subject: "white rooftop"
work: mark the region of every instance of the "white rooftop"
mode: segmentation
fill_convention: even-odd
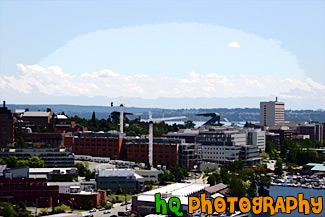
[[[121,177],[134,176],[135,172],[135,170],[129,169],[101,169],[103,170],[99,170],[98,176],[101,177]]]
[[[29,168],[29,172],[30,174],[37,173],[49,173],[55,171],[60,171],[60,174],[66,174],[67,172],[67,170],[77,170],[77,168],[73,168],[75,167],[71,168]]]
[[[178,183],[173,183],[175,184],[168,185],[160,188],[145,192],[139,195],[138,198],[139,201],[143,201],[154,202],[155,200],[155,195],[156,193],[160,193],[162,198],[163,198],[167,201],[168,201],[170,197],[177,197],[181,200],[181,204],[186,205],[188,205],[188,196],[189,196],[200,191],[209,186],[208,184],[198,184]]]
[[[166,194],[170,194],[174,196],[187,196],[204,189],[204,188],[210,186],[207,184],[197,184],[179,183],[176,183],[169,185],[156,189],[142,193],[145,195],[154,195],[157,193]]]
[[[23,117],[48,117],[50,114],[50,112],[38,111],[26,111],[25,113],[24,111]]]
[[[67,116],[63,115],[57,115],[56,118],[62,120],[66,120],[69,118]]]

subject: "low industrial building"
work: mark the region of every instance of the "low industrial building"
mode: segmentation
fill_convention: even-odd
[[[74,180],[78,178],[78,172],[77,168],[73,167],[74,168],[30,168],[29,170],[29,174],[32,175],[46,175],[46,176],[49,182],[50,181],[64,180],[65,177],[70,176],[68,177]]]
[[[153,182],[158,183],[159,179],[158,181],[159,174],[164,173],[160,170],[157,170],[152,168],[151,170],[135,170],[135,173],[143,177],[145,184],[149,183],[151,179]]]
[[[0,169],[0,200],[11,203],[16,204],[22,201],[28,206],[47,207],[55,206],[61,203],[65,204],[73,208],[86,209],[99,206],[101,201],[107,201],[106,192],[95,192],[92,190],[96,188],[96,181],[80,182],[48,182],[46,174],[37,172],[34,170],[40,170],[44,168],[33,168],[34,172],[30,173],[30,168],[26,167],[12,168],[7,168],[3,165]]]
[[[48,186],[46,177],[30,177],[28,167],[22,167],[20,168],[5,169],[3,172],[3,175],[0,179],[0,200],[6,202],[16,204],[22,201],[28,206],[49,207],[58,205],[59,194],[59,190],[58,186]]]
[[[145,179],[141,176],[136,173],[135,174],[135,170],[129,169],[105,169],[103,170],[99,170],[97,175],[96,173],[96,179],[97,187],[100,189],[110,189],[114,192],[116,192],[119,187],[119,186],[127,192],[134,191],[132,190],[136,189],[140,191],[144,190],[144,185]]]
[[[59,198],[60,202],[69,206],[73,209],[91,209],[91,208],[100,206],[102,200],[106,202],[107,200],[106,192],[103,191],[99,192],[79,191],[80,192],[72,193],[61,193],[59,194]]]
[[[48,182],[48,186],[59,186],[59,192],[60,194],[71,193],[77,193],[83,191],[92,192],[95,188],[96,190],[96,182],[94,181],[87,181],[83,182]]]
[[[44,161],[46,167],[73,167],[74,165],[74,158],[73,154],[69,152],[64,149],[56,148],[15,148],[17,149],[9,148],[4,148],[0,153],[0,158],[5,159],[6,159],[10,156],[15,156],[20,160],[25,160],[35,156],[39,158]]]
[[[156,212],[155,194],[160,193],[161,195],[161,199],[166,201],[167,204],[171,197],[177,197],[181,200],[181,205],[179,211],[183,212],[184,217],[191,216],[193,215],[188,213],[188,197],[193,196],[198,196],[205,188],[210,185],[204,184],[197,184],[177,183],[174,184],[168,185],[163,187],[132,196],[132,209],[138,212],[142,216],[150,214],[155,214]],[[196,210],[194,215],[200,215],[200,210]],[[171,214],[173,213],[168,213]]]

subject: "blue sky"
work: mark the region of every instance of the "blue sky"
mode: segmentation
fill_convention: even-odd
[[[283,99],[296,99],[303,104],[304,100],[323,101],[312,108],[324,108],[325,80],[325,2],[321,0],[317,1],[134,1],[88,1],[84,0],[52,1],[11,1],[1,0],[0,5],[0,80],[1,98],[9,98],[11,102],[17,103],[22,95],[34,103],[41,103],[38,99],[39,94],[46,94],[49,98],[56,96],[81,96],[90,97],[103,96],[116,97],[120,96],[149,98],[168,97],[267,97],[278,95]]]

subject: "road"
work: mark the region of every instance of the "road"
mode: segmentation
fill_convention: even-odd
[[[193,184],[207,184],[207,178],[206,176],[203,180],[203,175],[200,176],[202,177],[195,179],[190,179],[185,181],[187,182],[191,182]]]
[[[117,203],[113,205],[112,209],[110,209],[108,210],[112,213],[106,214],[102,213],[105,211],[100,211],[98,210],[95,212],[90,213],[89,211],[83,212],[82,213],[83,216],[90,214],[93,214],[94,217],[108,217],[112,215],[117,215],[118,217],[118,212],[122,211],[126,211],[126,206],[121,206],[121,203]],[[130,211],[131,209],[131,204],[128,204],[127,206]]]

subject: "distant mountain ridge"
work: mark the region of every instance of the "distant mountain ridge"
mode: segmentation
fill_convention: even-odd
[[[143,114],[135,116],[130,116],[130,118],[135,118],[140,116],[142,118],[148,118],[148,111],[151,111],[154,117],[186,116],[189,120],[198,121],[204,121],[209,118],[196,116],[197,113],[202,113],[221,112],[221,120],[227,119],[231,122],[248,121],[259,121],[259,108],[219,108],[197,109],[173,109],[151,108],[129,107],[124,107],[124,111]],[[108,118],[111,112],[120,110],[119,106],[110,107],[108,106],[95,106],[73,105],[60,104],[52,105],[39,105],[17,104],[9,104],[6,106],[10,109],[23,109],[27,108],[31,111],[43,111],[49,108],[55,113],[64,113],[69,116],[77,116],[85,118],[91,118],[93,112],[95,112],[97,118],[101,119],[104,118]],[[285,121],[310,121],[325,122],[325,110],[286,110],[285,117]]]

